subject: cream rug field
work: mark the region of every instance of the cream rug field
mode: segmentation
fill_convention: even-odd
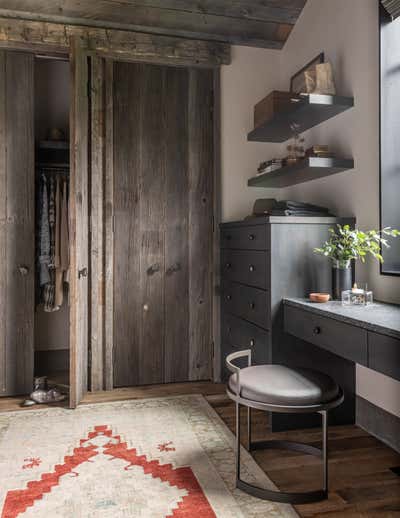
[[[141,518],[234,518],[297,517],[292,507],[258,500],[234,488],[234,465],[233,436],[202,396],[183,396],[179,397],[139,400],[81,406],[74,411],[58,408],[33,410],[0,414],[0,500],[1,518],[124,518],[128,517]],[[244,450],[243,461],[243,476],[251,482],[270,488],[275,487]]]

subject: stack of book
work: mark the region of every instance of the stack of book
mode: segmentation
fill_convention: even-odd
[[[306,150],[306,156],[309,157],[315,157],[328,158],[332,158],[334,157],[334,153],[330,151],[328,146],[326,145],[315,145]]]
[[[261,162],[257,170],[257,172],[256,176],[259,176],[273,171],[279,169],[283,167],[284,163],[283,159],[273,159],[263,162]]]

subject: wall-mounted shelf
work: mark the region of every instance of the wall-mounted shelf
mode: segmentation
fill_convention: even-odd
[[[248,134],[248,141],[267,142],[284,142],[292,137],[294,133],[293,125],[296,125],[296,132],[300,133],[317,125],[349,109],[354,106],[354,97],[349,97],[314,94],[301,95],[301,99],[293,98],[292,103],[292,109],[275,114],[273,118],[260,125]]]
[[[280,188],[305,182],[339,173],[346,170],[354,168],[354,159],[332,158],[308,157],[294,164],[286,166],[269,173],[254,177],[248,180],[248,185],[253,187]]]

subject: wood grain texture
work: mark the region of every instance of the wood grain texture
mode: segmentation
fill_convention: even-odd
[[[94,391],[103,389],[104,385],[104,312],[105,308],[104,301],[105,278],[104,267],[104,155],[105,136],[104,117],[104,59],[94,56],[91,60],[90,89],[90,106],[91,124],[90,128],[91,148],[91,174],[90,225],[91,229],[90,236],[90,260],[91,264],[90,287],[90,300],[91,306],[90,317],[90,355],[91,359],[90,370],[90,389]]]
[[[81,275],[84,269],[88,270],[90,266],[89,261],[89,196],[88,173],[89,143],[88,72],[87,54],[82,48],[80,40],[72,39],[70,60],[71,68],[71,118],[70,122],[71,134],[70,208],[69,217],[70,239],[70,407],[75,409],[88,387],[88,364],[89,320],[88,275]]]
[[[189,333],[190,352],[189,357],[189,380],[210,379],[212,367],[210,360],[212,353],[212,330],[211,326],[212,294],[212,285],[213,237],[212,233],[213,223],[213,181],[212,174],[214,170],[213,129],[213,75],[211,70],[197,70],[191,69],[189,75],[189,232],[190,237],[189,248],[189,262],[190,266],[189,281],[189,310],[190,314]]]
[[[115,221],[115,232],[113,238],[113,276],[114,280],[113,291],[113,342],[114,386],[119,386],[139,384],[140,360],[139,352],[141,331],[140,326],[142,312],[140,287],[139,282],[141,271],[141,252],[139,198],[141,153],[140,142],[142,125],[140,107],[136,100],[140,99],[142,90],[139,73],[142,66],[115,62],[113,74],[113,141],[112,146],[114,159],[113,170],[113,202],[108,195],[108,204],[112,202]],[[111,250],[108,246],[107,251]]]
[[[159,383],[163,381],[165,345],[165,299],[164,282],[165,260],[165,214],[166,144],[165,123],[162,116],[165,105],[168,101],[165,95],[165,68],[157,66],[142,65],[136,72],[141,87],[140,100],[140,167],[139,171],[140,177],[139,207],[140,243],[138,249],[140,256],[140,267],[139,288],[140,306],[137,314],[140,322],[139,359],[139,384]]]
[[[113,136],[113,64],[112,60],[105,59],[104,68],[105,86],[104,84],[105,135],[104,162],[105,166],[104,177],[104,193],[105,197],[104,218],[105,239],[104,250],[105,289],[104,340],[104,390],[111,390],[113,387],[113,364],[114,330],[113,326],[114,320],[114,211],[113,207],[114,193],[114,176],[113,151],[114,147]]]
[[[165,382],[174,382],[188,380],[189,347],[189,308],[187,303],[189,296],[189,259],[188,248],[189,236],[188,207],[189,203],[188,194],[189,185],[188,168],[188,148],[187,144],[188,124],[188,73],[187,69],[170,68],[164,70],[165,76],[164,108],[165,118],[165,216],[165,267],[164,286],[165,308],[165,333],[164,378]]]
[[[218,231],[221,218],[221,117],[221,69],[214,69],[213,78],[213,219],[212,223],[213,239],[212,280],[212,290],[213,288],[211,313],[212,315],[212,339],[213,369],[213,375],[212,379],[216,382],[220,380],[220,375],[221,369],[220,364],[221,332],[220,297],[219,293],[220,279],[220,232]]]
[[[7,324],[6,320],[7,314],[7,303],[6,299],[7,289],[7,250],[6,246],[7,236],[7,170],[6,161],[7,159],[6,152],[6,57],[7,53],[4,51],[0,51],[0,395],[4,396],[7,390],[6,379],[6,374],[7,370],[6,363],[6,348]]]
[[[212,291],[213,141],[212,101],[213,71],[183,69],[150,65],[116,63],[114,67],[114,202],[115,224],[114,249],[114,377],[116,386],[204,379],[210,379],[212,368]]]
[[[56,0],[50,3],[36,0],[4,0],[1,6],[0,15],[14,18],[19,17],[50,22],[77,24],[137,31],[211,40],[270,48],[281,48],[286,40],[305,3],[306,0],[287,2],[283,5],[272,2],[258,0],[250,4],[242,0],[231,2],[227,0],[216,2],[208,0],[195,3],[189,0],[167,1],[142,0],[137,2],[122,2],[114,0],[104,0],[99,4],[95,4],[90,0]]]
[[[2,135],[0,153],[0,238],[1,254],[0,273],[1,355],[4,363],[0,371],[1,376],[0,385],[2,395],[24,394],[32,389],[33,379],[34,318],[34,277],[35,273],[34,250],[34,132],[33,128],[34,112],[33,92],[34,88],[33,55],[24,53],[2,52],[0,63],[2,70],[0,94],[0,124]]]
[[[81,26],[10,18],[0,18],[0,47],[24,49],[34,48],[40,51],[59,52],[68,52],[71,38],[78,38],[87,51],[95,53],[104,57],[112,57],[116,59],[178,65],[214,67],[230,63],[230,47],[224,43],[185,39],[168,36],[148,34],[130,31]]]

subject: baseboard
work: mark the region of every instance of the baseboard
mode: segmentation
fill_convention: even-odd
[[[356,424],[395,450],[400,453],[400,418],[390,413],[359,396],[356,397]]]

